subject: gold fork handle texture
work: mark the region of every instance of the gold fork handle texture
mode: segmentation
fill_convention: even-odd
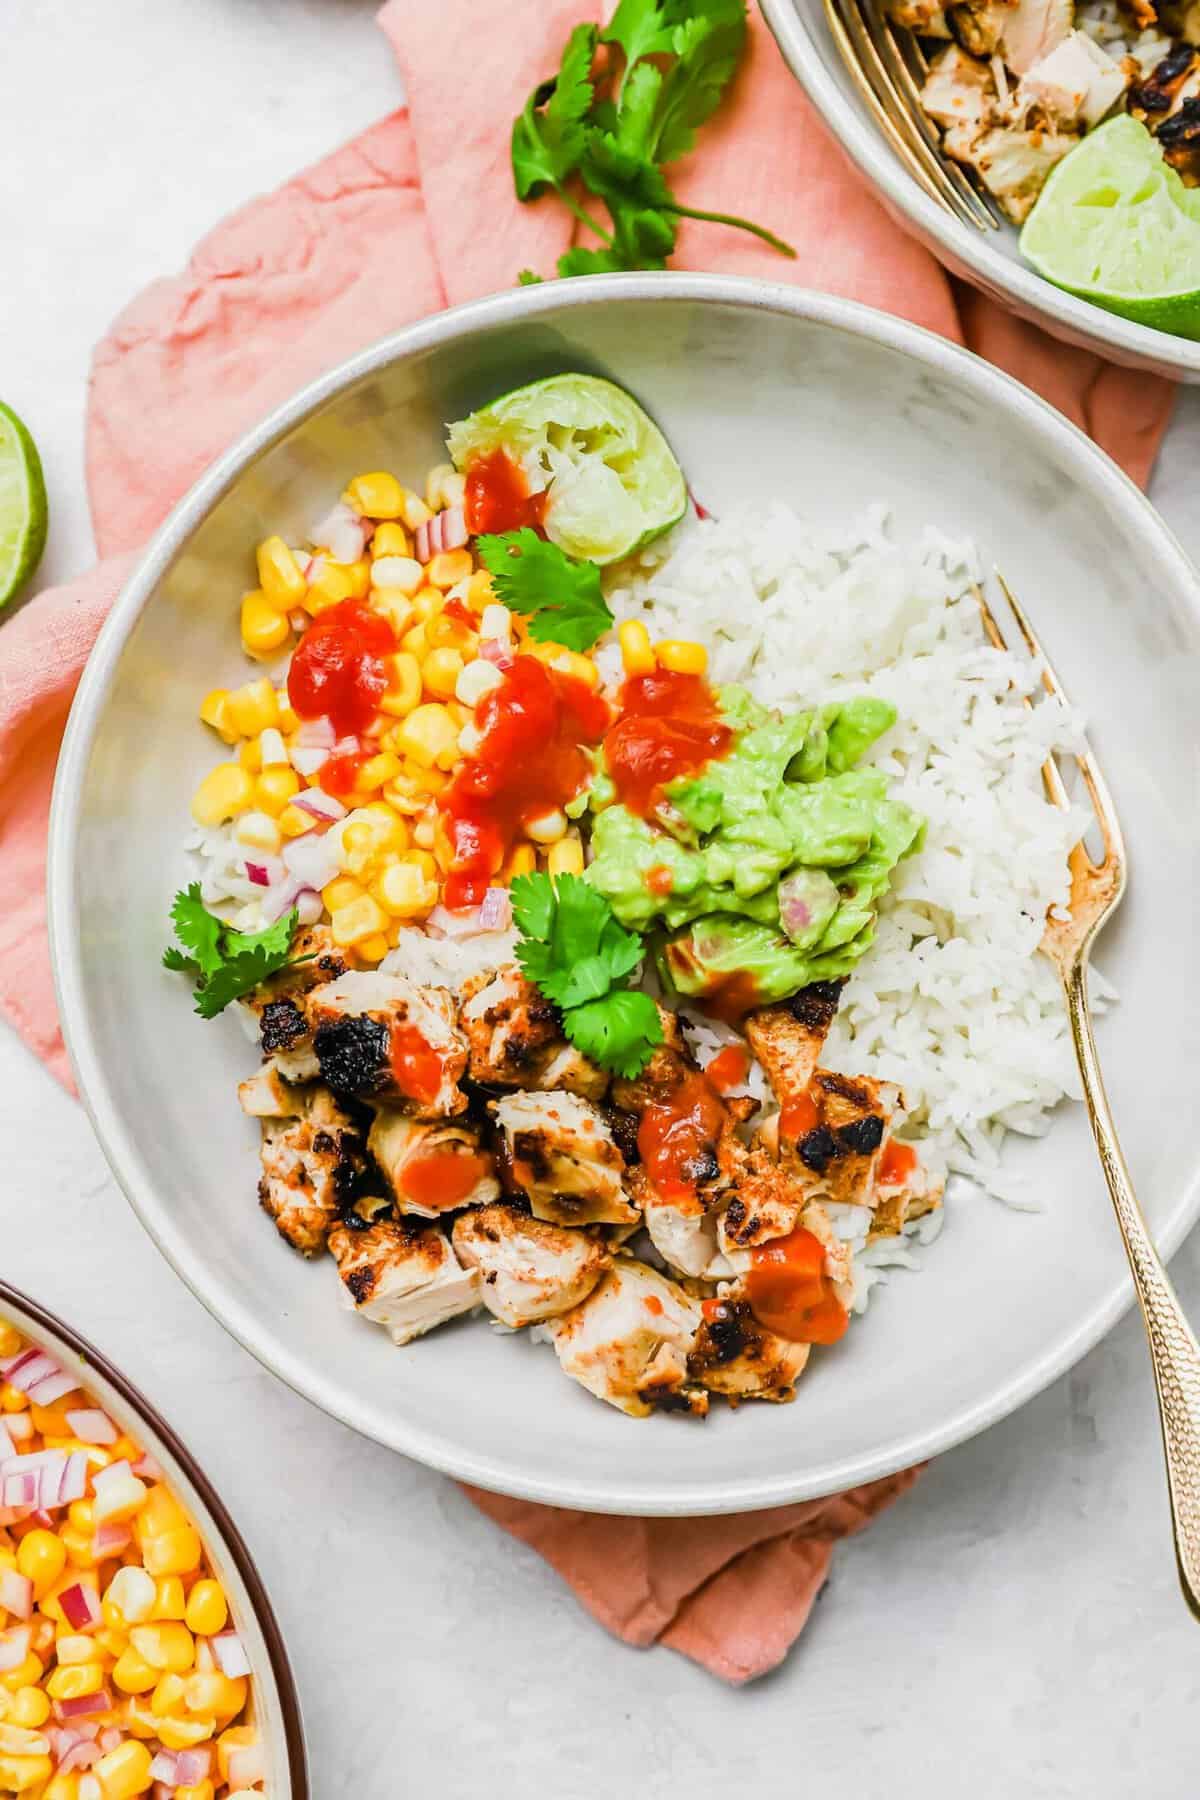
[[[1087,999],[1086,956],[1080,956],[1063,976],[1069,1014],[1085,1098],[1104,1174],[1119,1224],[1147,1334],[1158,1398],[1177,1562],[1183,1593],[1194,1615],[1200,1620],[1200,1346],[1186,1319],[1156,1249],[1135,1194],[1114,1125],[1097,1054]]]

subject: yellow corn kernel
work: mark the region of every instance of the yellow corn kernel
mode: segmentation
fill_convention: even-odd
[[[251,738],[264,730],[278,727],[279,713],[277,694],[269,679],[263,677],[231,692],[229,699],[230,717],[242,737]]]
[[[63,1774],[59,1773],[54,1776],[44,1790],[40,1800],[78,1800],[79,1789],[77,1776],[72,1773]]]
[[[60,1538],[69,1560],[73,1567],[84,1570],[97,1568],[97,1562],[93,1549],[93,1534],[79,1532],[70,1527],[64,1527],[60,1533]]]
[[[301,720],[292,707],[286,686],[283,686],[276,690],[276,697],[278,712],[277,729],[284,734],[289,734],[298,729]]]
[[[419,661],[423,661],[430,648],[426,627],[422,624],[417,624],[403,634],[400,640],[401,650],[412,655]]]
[[[288,765],[273,765],[261,772],[252,785],[252,799],[256,810],[280,821],[280,828],[285,830],[281,816],[291,800],[300,790],[300,780],[296,771]],[[310,829],[314,821],[301,811],[305,829]]]
[[[567,815],[560,808],[554,808],[541,815],[526,822],[524,828],[529,838],[536,844],[542,847],[555,844],[565,836],[568,828]]]
[[[551,659],[552,666],[557,670],[579,681],[591,689],[597,688],[599,681],[599,670],[591,658],[581,653],[568,650],[559,650]]]
[[[262,770],[261,737],[244,740],[239,746],[237,754],[238,765],[251,774],[256,775]]]
[[[17,1690],[10,1703],[6,1723],[28,1730],[37,1730],[50,1718],[51,1702],[44,1690],[33,1686],[24,1686]]]
[[[624,672],[629,678],[652,673],[657,665],[645,625],[639,619],[623,622],[618,628],[618,640],[620,647]]]
[[[55,1668],[45,1681],[45,1689],[52,1699],[67,1700],[95,1693],[104,1685],[105,1671],[101,1662],[93,1661],[84,1663],[61,1665]]]
[[[365,895],[331,912],[331,930],[335,943],[340,947],[349,947],[384,932],[388,920],[376,901],[369,895]]]
[[[394,782],[389,784],[383,791],[384,800],[400,814],[410,818],[418,816],[422,813],[427,801],[427,795],[413,783],[408,774],[404,773]]]
[[[346,502],[362,515],[377,520],[393,520],[403,516],[405,491],[391,473],[379,471],[359,475],[350,482],[344,497]]]
[[[199,708],[199,718],[218,732],[225,743],[232,745],[237,742],[238,733],[230,717],[230,692],[226,689],[213,689],[205,696]]]
[[[313,828],[314,820],[301,809],[288,804],[279,815],[279,826],[284,837],[292,838],[302,835]]]
[[[105,1622],[112,1630],[123,1631],[133,1625],[150,1622],[157,1597],[156,1584],[144,1569],[128,1566],[116,1571],[104,1595],[102,1609]]]
[[[206,1778],[198,1784],[186,1786],[177,1786],[174,1790],[174,1800],[214,1800],[215,1790],[212,1782]]]
[[[130,1645],[150,1666],[176,1674],[192,1669],[195,1659],[195,1644],[192,1634],[182,1622],[160,1621],[133,1627],[130,1632]]]
[[[186,1685],[180,1672],[169,1672],[160,1675],[150,1702],[151,1710],[157,1718],[183,1712],[186,1689]]]
[[[7,1795],[41,1795],[44,1785],[53,1774],[53,1764],[49,1756],[44,1754],[25,1755],[0,1753],[0,1791]]]
[[[191,808],[193,819],[201,826],[214,828],[248,808],[255,796],[255,783],[251,775],[236,763],[228,762],[216,766],[201,782],[192,798]]]
[[[478,633],[458,619],[443,613],[426,624],[426,638],[431,649],[452,648],[464,654],[474,655],[479,643]]]
[[[59,1537],[47,1530],[35,1529],[24,1536],[17,1548],[17,1567],[19,1572],[32,1582],[35,1600],[40,1601],[62,1574],[67,1560],[66,1552]]]
[[[12,1414],[26,1410],[29,1405],[27,1397],[9,1384],[0,1385],[0,1411]]]
[[[439,698],[446,699],[453,697],[458,678],[464,667],[464,659],[456,648],[439,648],[431,651],[424,661],[421,672],[425,688]]]
[[[426,625],[443,611],[446,597],[440,589],[432,586],[424,586],[416,593],[412,600],[413,614],[418,622]]]
[[[404,753],[422,769],[450,768],[458,758],[456,724],[446,705],[434,702],[420,705],[405,718],[397,734]]]
[[[341,564],[324,555],[318,565],[311,584],[307,584],[303,604],[311,613],[354,597],[357,584],[353,565]]]
[[[212,1714],[193,1720],[173,1715],[162,1717],[159,1721],[158,1735],[165,1748],[175,1751],[186,1749],[208,1740],[216,1729],[216,1721]]]
[[[421,665],[411,652],[403,651],[385,659],[390,681],[380,701],[381,710],[394,717],[404,717],[420,703],[422,685]]]
[[[170,1574],[189,1574],[199,1566],[202,1556],[201,1540],[192,1526],[186,1525],[154,1537],[142,1536],[142,1552],[145,1569],[154,1577]]]
[[[34,1652],[30,1651],[22,1662],[12,1669],[0,1676],[0,1687],[12,1693],[27,1685],[35,1685],[40,1682],[43,1672],[43,1663]]]
[[[475,611],[482,613],[483,609],[494,602],[494,589],[490,572],[485,569],[478,569],[471,575],[467,589],[467,604]]]
[[[100,1757],[93,1767],[105,1800],[128,1800],[147,1791],[152,1784],[151,1773],[152,1759],[147,1746],[135,1740],[127,1739],[113,1749]]]
[[[708,664],[708,650],[702,643],[686,640],[661,640],[654,648],[659,666],[672,673],[703,676],[706,672]]]
[[[281,834],[277,821],[265,812],[251,811],[240,816],[235,829],[235,840],[243,847],[258,850],[268,855],[277,855],[281,845]]]
[[[321,896],[326,910],[331,913],[351,904],[362,896],[365,891],[359,882],[347,876],[341,876],[336,878],[323,889]]]
[[[388,521],[378,525],[372,538],[371,553],[373,560],[389,556],[410,557],[412,552],[411,540],[403,524],[393,521]]]
[[[266,594],[260,590],[252,590],[243,596],[240,614],[240,629],[243,646],[251,655],[262,656],[278,650],[289,638],[291,629],[287,613],[276,608]]]
[[[369,965],[377,965],[387,955],[391,946],[385,930],[357,942],[354,946],[354,954],[362,962]]]
[[[464,548],[459,550],[438,552],[426,565],[426,577],[430,584],[447,591],[459,582],[468,580],[474,572],[474,564],[470,552]]]
[[[372,889],[375,900],[394,918],[410,918],[425,915],[438,901],[437,887],[423,866],[410,854],[391,863],[385,868]]]
[[[188,1712],[214,1715],[219,1721],[227,1723],[244,1708],[247,1696],[247,1684],[245,1678],[230,1678],[218,1669],[196,1671],[185,1679],[185,1706]]]
[[[91,1635],[76,1632],[69,1627],[56,1637],[55,1652],[59,1666],[84,1663],[96,1660],[97,1643]]]
[[[368,759],[358,767],[354,777],[355,791],[361,794],[373,793],[400,774],[402,765],[399,757],[390,751],[384,751]]]
[[[552,846],[549,851],[547,864],[549,873],[553,876],[566,874],[575,875],[582,875],[584,870],[584,858],[582,840],[576,835],[568,835]]]
[[[128,1646],[128,1639],[125,1632],[108,1629],[103,1629],[95,1631],[94,1640],[97,1646],[106,1656],[115,1661],[124,1653]]]
[[[224,1629],[228,1619],[228,1607],[225,1594],[220,1584],[214,1579],[205,1578],[196,1583],[187,1597],[185,1620],[190,1630],[197,1636],[212,1637]]]
[[[412,626],[414,621],[411,597],[401,587],[385,586],[371,588],[369,604],[372,610],[387,618],[398,641]]]
[[[370,561],[365,556],[345,566],[352,584],[351,598],[365,599],[371,586]]]
[[[536,872],[536,851],[531,843],[520,843],[513,848],[502,872],[504,881],[510,881],[520,875],[527,875]]]
[[[0,1358],[6,1359],[16,1355],[23,1347],[23,1341],[16,1328],[6,1321],[0,1318]]]
[[[426,477],[424,493],[425,502],[431,510],[436,511],[451,503],[443,499],[443,485],[447,478],[456,478],[456,471],[451,463],[441,463],[432,467]]]
[[[190,1523],[187,1515],[180,1504],[166,1487],[157,1482],[149,1491],[139,1519],[139,1530],[142,1537],[155,1536],[178,1529]]]
[[[160,1678],[159,1672],[134,1650],[131,1646],[124,1651],[118,1659],[112,1671],[113,1684],[123,1693],[133,1695],[145,1694],[157,1686]]]
[[[261,590],[267,601],[279,612],[284,614],[302,602],[306,591],[305,578],[291,550],[280,536],[274,535],[259,543],[256,553],[256,562]]]
[[[257,1731],[253,1727],[242,1725],[228,1727],[217,1740],[217,1766],[221,1781],[230,1782],[230,1758],[236,1751],[254,1746],[258,1741]]]
[[[186,1613],[186,1598],[181,1579],[177,1576],[163,1576],[155,1582],[156,1593],[152,1619],[157,1620],[183,1621]]]

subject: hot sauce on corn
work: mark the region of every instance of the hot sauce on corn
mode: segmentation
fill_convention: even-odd
[[[287,683],[289,701],[300,718],[328,717],[341,736],[357,734],[373,721],[388,685],[386,657],[396,650],[395,632],[389,620],[357,599],[347,599],[321,612],[307,627],[293,655]]]

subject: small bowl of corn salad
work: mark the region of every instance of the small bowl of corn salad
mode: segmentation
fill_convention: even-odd
[[[96,1350],[24,1296],[0,1282],[0,1792],[39,1800],[267,1800],[307,1800],[308,1786],[299,1704],[280,1633],[248,1549],[188,1451],[131,1385]]]

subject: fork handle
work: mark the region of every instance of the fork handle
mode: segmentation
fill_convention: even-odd
[[[1134,1190],[1114,1125],[1097,1054],[1087,1002],[1086,952],[1064,978],[1069,1016],[1090,1120],[1126,1251],[1148,1338],[1158,1400],[1178,1569],[1184,1595],[1194,1615],[1200,1619],[1200,1346],[1186,1319],[1156,1249]]]

